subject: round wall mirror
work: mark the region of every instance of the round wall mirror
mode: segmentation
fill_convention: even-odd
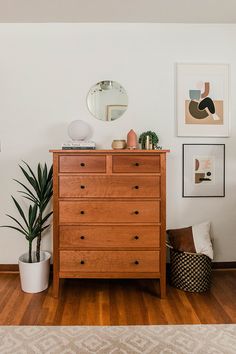
[[[89,110],[95,118],[104,121],[113,121],[121,117],[127,109],[128,105],[128,96],[125,90],[118,82],[106,80],[99,82],[92,87],[89,92],[87,98],[87,105]]]

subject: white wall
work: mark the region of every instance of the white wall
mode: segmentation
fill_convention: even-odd
[[[67,138],[66,128],[70,121],[77,118],[87,121],[93,128],[93,138],[99,147],[110,148],[113,139],[125,138],[128,131],[132,128],[138,133],[150,129],[159,133],[161,146],[172,149],[168,157],[167,204],[167,227],[182,227],[208,219],[212,221],[212,230],[215,241],[215,255],[217,261],[236,261],[236,195],[235,191],[236,187],[236,130],[234,98],[236,94],[236,25],[117,24],[0,24],[0,139],[2,143],[2,151],[0,155],[0,224],[6,224],[7,220],[5,213],[16,214],[9,195],[16,194],[17,187],[11,178],[21,178],[17,164],[23,159],[35,166],[38,161],[51,161],[50,148],[58,148]],[[174,80],[174,64],[177,62],[231,63],[231,67],[232,127],[230,138],[176,138]],[[181,187],[182,181],[182,142],[226,143],[226,198],[207,198],[183,199]],[[115,80],[122,84],[129,94],[129,106],[127,112],[118,120],[111,123],[99,121],[92,117],[86,108],[86,96],[90,87],[98,81],[108,79]],[[0,229],[0,263],[16,263],[19,255],[26,250],[26,241],[12,230]],[[51,238],[48,234],[44,240],[44,249],[50,249]]]

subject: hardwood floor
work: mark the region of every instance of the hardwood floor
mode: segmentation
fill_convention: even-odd
[[[156,294],[159,289],[158,281],[146,280],[118,280],[66,279],[61,282],[61,291],[59,299],[52,298],[52,287],[47,291],[37,294],[26,294],[21,291],[18,274],[0,274],[0,325],[118,325],[171,324],[197,324],[236,323],[236,304],[235,300],[236,286],[236,270],[213,271],[213,284],[211,290],[205,294],[187,293],[168,286],[167,299],[160,299]]]

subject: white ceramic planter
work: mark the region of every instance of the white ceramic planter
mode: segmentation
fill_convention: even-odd
[[[36,293],[44,291],[48,287],[50,267],[50,260],[51,256],[49,252],[42,251],[40,254],[40,262],[36,262],[36,255],[34,251],[32,258],[33,258],[33,263],[28,263],[28,253],[23,254],[19,259],[19,269],[20,273],[21,287],[24,292],[31,293]]]

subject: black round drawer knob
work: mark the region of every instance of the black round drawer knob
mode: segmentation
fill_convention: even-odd
[[[82,162],[80,165],[82,167],[86,166],[84,165],[86,164]]]
[[[136,185],[134,188],[137,189],[139,189],[139,186]]]
[[[134,239],[137,240],[139,239],[139,236],[134,236]]]
[[[134,214],[138,215],[139,213],[140,212],[136,210],[135,212],[134,210]]]
[[[80,263],[81,265],[85,264],[84,260],[81,260]]]
[[[80,239],[84,240],[85,238],[85,236],[80,236]]]
[[[81,189],[85,189],[85,186],[83,185],[80,186]]]
[[[138,265],[139,263],[139,261],[137,259],[134,263],[136,264],[134,265]]]
[[[139,166],[139,163],[137,162],[136,161],[135,166]]]
[[[81,215],[85,214],[85,211],[80,211],[80,214],[83,214]]]

